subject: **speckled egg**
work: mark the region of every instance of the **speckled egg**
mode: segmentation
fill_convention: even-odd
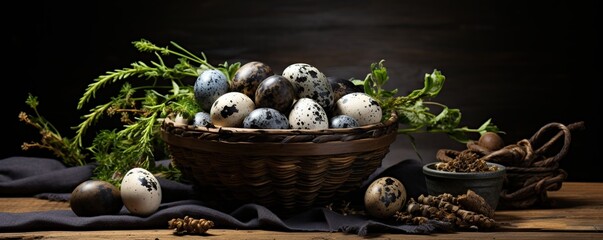
[[[263,80],[259,85],[256,91],[255,96],[255,104],[256,108],[272,108],[282,113],[288,113],[291,108],[293,103],[297,97],[294,87],[290,81],[282,76],[278,75],[273,75]]]
[[[219,97],[214,103],[210,111],[210,115],[212,124],[216,126],[225,127],[241,127],[244,120],[255,108],[255,105],[252,99],[246,95],[242,93],[238,92],[229,92]]]
[[[289,114],[289,123],[292,129],[327,129],[329,126],[329,120],[326,113],[320,104],[318,104],[315,100],[308,98],[300,98],[295,102],[293,107]]]
[[[347,115],[352,117],[356,119],[361,126],[371,124],[379,123],[382,119],[382,110],[378,102],[373,98],[367,94],[359,92],[346,94],[342,97],[336,102],[334,112],[335,115]]]
[[[109,182],[98,180],[89,180],[83,182],[76,187],[72,192],[69,200],[70,206],[74,213],[78,216],[88,216],[111,215],[119,213],[123,206],[121,195],[119,189]]]
[[[347,79],[340,78],[334,77],[327,77],[333,91],[334,97],[334,102],[336,102],[343,96],[350,93],[357,92],[362,92],[364,91],[363,86],[360,86],[356,85],[351,81]]]
[[[314,100],[321,105],[322,108],[326,111],[331,111],[334,103],[334,97],[332,88],[326,76],[315,67],[309,64],[303,63],[296,63],[288,66],[283,70],[282,76],[290,80],[296,88],[298,98],[309,98]]]
[[[185,117],[182,113],[178,113],[178,115],[177,113],[174,119],[174,121],[176,124],[187,125],[188,125],[188,118]]]
[[[212,126],[211,122],[211,118],[209,113],[205,112],[197,112],[194,117],[193,125],[195,126],[208,127]]]
[[[354,118],[350,116],[346,115],[338,115],[330,118],[329,125],[330,128],[347,128],[358,127],[359,125],[358,121]]]
[[[255,99],[255,95],[257,88],[261,81],[274,74],[272,68],[262,62],[257,61],[253,61],[247,63],[243,65],[236,71],[232,80],[231,81],[231,91],[241,92],[246,95],[252,99]]]
[[[368,187],[365,193],[364,199],[365,211],[371,216],[378,218],[385,218],[393,216],[395,212],[400,210],[406,204],[407,194],[404,186],[398,179],[391,177],[382,177],[373,181]]]
[[[256,108],[244,119],[243,128],[264,129],[290,129],[288,118],[280,112],[274,109],[270,108]]]
[[[194,84],[194,95],[197,102],[201,107],[204,111],[209,111],[214,101],[220,96],[228,92],[229,90],[229,84],[226,76],[220,70],[209,69],[202,72],[197,78]]]
[[[126,173],[121,183],[121,197],[124,204],[131,214],[139,216],[147,216],[153,214],[158,209],[162,199],[162,192],[160,184],[153,174],[147,170],[142,168],[133,168]]]

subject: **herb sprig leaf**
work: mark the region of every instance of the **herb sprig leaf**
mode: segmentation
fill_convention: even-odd
[[[424,77],[424,84],[423,88],[414,90],[405,96],[397,96],[398,89],[386,90],[383,88],[389,79],[387,69],[384,65],[384,59],[378,62],[371,64],[371,71],[363,81],[354,80],[358,84],[362,83],[364,87],[365,93],[369,94],[379,102],[385,114],[384,118],[389,118],[388,113],[395,112],[398,116],[399,123],[403,126],[398,129],[398,133],[407,135],[419,133],[444,133],[453,139],[460,142],[465,143],[470,140],[467,133],[477,133],[494,132],[503,133],[498,128],[490,119],[485,122],[477,129],[466,127],[459,127],[462,115],[460,109],[452,108],[437,102],[429,101],[437,96],[443,88],[446,78],[440,71],[436,69],[431,73],[426,73]],[[434,113],[431,107],[441,108],[440,113]],[[414,145],[414,138],[410,137],[411,141]]]

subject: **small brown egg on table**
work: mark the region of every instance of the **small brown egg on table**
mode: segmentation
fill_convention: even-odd
[[[407,197],[407,194],[404,186],[398,179],[391,177],[382,177],[373,181],[366,190],[364,198],[365,210],[370,216],[377,218],[384,218],[391,217],[405,205]]]

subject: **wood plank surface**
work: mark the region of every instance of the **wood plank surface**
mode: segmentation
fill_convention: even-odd
[[[497,211],[495,219],[503,225],[503,230],[532,231],[603,231],[603,183],[587,183],[565,182],[559,191],[548,192],[551,203],[551,208],[536,209],[516,210]]]
[[[497,210],[495,218],[502,226],[495,232],[467,232],[441,233],[429,235],[403,235],[404,239],[603,239],[603,183],[566,182],[559,191],[550,191],[551,208],[516,210]],[[141,229],[139,230],[111,231],[49,231],[18,233],[0,233],[0,239],[37,239],[46,238],[69,239],[132,239],[180,239],[199,238],[193,235],[177,236],[169,229]],[[209,239],[341,239],[366,239],[364,237],[336,232],[332,233],[322,232],[282,232],[258,230],[210,229],[204,238]],[[68,203],[29,198],[0,198],[0,212],[25,212],[69,209]],[[378,239],[385,239],[400,238],[401,234],[378,234],[367,237]]]
[[[152,240],[155,239],[163,240],[168,239],[226,239],[230,240],[245,239],[253,240],[270,239],[307,240],[366,239],[402,239],[406,240],[435,239],[463,240],[470,239],[494,239],[499,240],[510,239],[514,240],[547,239],[599,239],[603,238],[603,233],[544,232],[474,232],[446,233],[427,235],[391,234],[385,234],[365,236],[360,236],[353,234],[347,234],[336,232],[332,233],[300,232],[281,232],[258,230],[236,230],[212,229],[207,235],[187,235],[181,236],[173,235],[170,230],[161,230],[153,229],[150,230],[107,231],[71,232],[59,231],[24,233],[16,233],[0,234],[0,239],[63,239],[67,240],[76,239],[148,239]]]
[[[17,198],[0,198],[0,212],[16,213],[27,212],[45,211],[54,210],[70,210],[69,202],[55,201],[51,201],[43,199],[31,198],[23,198],[19,197]]]

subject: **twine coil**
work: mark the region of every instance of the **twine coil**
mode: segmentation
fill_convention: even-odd
[[[499,207],[504,208],[529,208],[535,206],[545,206],[549,204],[547,192],[559,190],[568,173],[559,168],[559,162],[566,156],[570,146],[572,130],[580,130],[584,128],[584,122],[578,122],[566,126],[560,123],[548,123],[540,129],[529,139],[523,139],[514,144],[508,145],[501,149],[495,151],[491,151],[479,145],[474,140],[467,143],[467,149],[479,155],[479,159],[504,165],[506,169],[506,179],[500,194]],[[446,149],[440,149],[435,157],[440,161],[452,161],[461,151]]]

